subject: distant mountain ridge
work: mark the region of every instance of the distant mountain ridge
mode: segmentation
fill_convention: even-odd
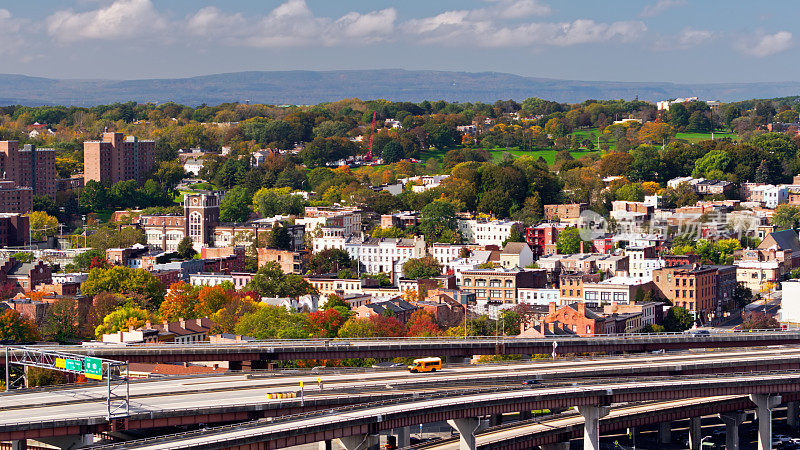
[[[638,99],[653,101],[680,97],[697,96],[704,99],[727,101],[800,95],[800,82],[682,84],[659,82],[630,82],[582,81],[527,77],[507,73],[487,72],[416,71],[395,69],[375,70],[315,71],[258,71],[226,73],[185,78],[128,80],[84,80],[54,79],[0,73],[0,105],[18,104],[29,105],[68,105],[87,106],[129,101],[162,103],[170,101],[190,105],[205,103],[211,105],[227,102],[243,102],[275,104],[313,104],[355,97],[363,99],[384,99],[399,101],[439,100],[469,102],[480,101],[490,103],[503,99],[523,100],[532,96],[562,102],[581,102],[588,99]]]

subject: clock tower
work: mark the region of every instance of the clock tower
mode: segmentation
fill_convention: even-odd
[[[215,193],[186,194],[183,202],[186,226],[185,235],[191,237],[195,249],[199,252],[202,247],[211,245],[214,229],[219,224],[219,196]]]

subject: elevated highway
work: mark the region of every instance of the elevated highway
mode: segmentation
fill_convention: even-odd
[[[234,344],[212,344],[208,343],[186,344],[72,346],[42,347],[77,354],[133,362],[231,361],[255,368],[270,361],[299,360],[324,360],[354,358],[382,358],[436,356],[469,357],[473,355],[516,354],[528,355],[557,353],[562,354],[612,353],[709,348],[755,347],[800,344],[800,331],[762,331],[749,332],[712,333],[707,335],[677,334],[638,334],[589,337],[559,337],[530,339],[518,338],[418,338],[362,340],[282,340]]]
[[[649,381],[606,381],[594,384],[511,390],[429,398],[407,401],[382,402],[289,417],[277,420],[264,420],[150,439],[114,444],[116,448],[157,449],[172,448],[235,449],[271,449],[353,436],[373,436],[381,431],[437,421],[448,420],[465,429],[479,417],[521,411],[576,407],[584,411],[594,409],[593,422],[597,425],[597,409],[616,404],[638,402],[750,395],[758,404],[760,417],[771,417],[768,399],[777,400],[776,394],[795,400],[800,392],[800,372],[709,377],[705,376],[687,377]],[[462,433],[462,448],[469,439]],[[768,428],[770,421],[762,421]],[[474,448],[474,442],[465,448]],[[586,423],[584,433],[589,428]]]
[[[378,400],[388,400],[457,389],[468,390],[496,387],[517,387],[525,379],[540,379],[546,384],[571,383],[582,378],[651,377],[714,373],[800,369],[800,350],[772,348],[732,351],[690,352],[548,361],[544,360],[520,363],[454,366],[433,374],[411,374],[404,370],[372,371],[343,370],[332,373],[295,371],[277,375],[266,373],[237,374],[135,381],[131,383],[131,416],[122,421],[108,422],[105,418],[105,386],[95,385],[42,390],[16,391],[0,394],[0,440],[35,438],[47,435],[65,435],[81,433],[146,429],[201,424],[218,424],[280,416]],[[267,394],[299,390],[300,381],[305,385],[305,399],[266,399]],[[317,379],[321,380],[325,390],[318,390]]]
[[[636,405],[622,405],[613,407],[605,418],[600,419],[600,433],[609,433],[642,426],[666,423],[687,418],[706,416],[744,410],[754,408],[752,403],[746,396],[723,396],[707,398],[695,398],[663,402],[654,402]],[[583,433],[585,418],[572,409],[570,412],[537,420],[527,420],[485,430],[476,434],[477,449],[510,450],[525,449],[560,442],[564,442],[581,437]],[[424,445],[417,445],[416,449],[435,450],[458,450],[460,445],[458,437]]]

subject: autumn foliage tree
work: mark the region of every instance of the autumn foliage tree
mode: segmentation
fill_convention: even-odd
[[[308,318],[312,336],[319,338],[332,338],[336,337],[339,330],[346,321],[346,317],[336,309],[332,308],[325,310],[321,310],[311,313]]]
[[[24,343],[34,341],[39,337],[35,325],[16,311],[7,308],[0,316],[0,340],[7,340],[16,343]]]
[[[417,309],[411,316],[407,324],[408,330],[408,336],[413,337],[429,337],[441,335],[442,331],[435,321],[433,314],[423,309]]]
[[[396,318],[376,314],[367,318],[359,317],[354,317],[350,319],[342,325],[338,332],[338,336],[344,338],[363,338],[386,337],[402,337],[406,335],[407,331],[406,326]]]

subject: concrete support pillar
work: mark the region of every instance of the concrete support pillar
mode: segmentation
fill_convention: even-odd
[[[476,450],[476,444],[475,433],[480,424],[480,420],[477,418],[463,418],[459,419],[451,419],[446,422],[460,434],[460,450]]]
[[[332,441],[330,440],[327,440],[319,442],[319,450],[332,450]]]
[[[672,442],[671,427],[671,422],[667,421],[668,422],[661,422],[659,425],[658,434],[659,444],[668,444]]]
[[[19,440],[13,440],[11,444],[11,449],[14,450],[27,450],[27,441],[26,439],[23,439]]]
[[[799,409],[799,402],[795,401],[787,402],[787,426],[788,426],[796,430],[800,424],[800,421],[798,417]]]
[[[380,435],[376,434],[364,434],[360,435],[355,435],[339,438],[340,444],[347,450],[371,450],[379,448],[380,440]]]
[[[580,406],[577,408],[579,413],[584,417],[584,450],[599,450],[599,419],[609,414],[609,407],[595,406],[586,406]]]
[[[631,438],[633,447],[634,447],[635,449],[638,436],[638,428],[636,427],[629,427],[627,431],[627,432],[630,437]]]
[[[395,434],[397,438],[397,444],[398,448],[404,448],[410,446],[410,427],[402,427],[393,430],[393,434]]]
[[[519,420],[528,420],[532,418],[532,412],[530,411],[520,411],[519,414]]]
[[[702,438],[701,419],[700,417],[690,417],[689,432],[689,446],[690,450],[700,450],[700,442]]]
[[[742,412],[734,412],[730,413],[723,413],[718,415],[725,425],[726,429],[726,450],[738,450],[740,445],[739,432],[739,427],[746,418],[746,414]]]
[[[756,404],[757,416],[759,424],[758,435],[758,450],[771,450],[772,423],[772,409],[781,403],[781,398],[779,395],[757,394],[751,394],[749,397],[752,402]]]
[[[503,418],[502,414],[494,414],[496,415],[491,415],[489,419],[489,426],[492,427],[502,425],[503,422]]]

